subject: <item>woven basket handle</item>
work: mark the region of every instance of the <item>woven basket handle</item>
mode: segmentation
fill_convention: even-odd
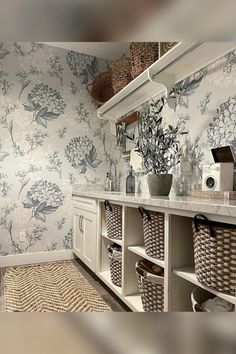
[[[119,262],[122,262],[122,252],[121,250],[119,251],[115,249],[114,249],[112,245],[109,245],[107,248],[109,260],[110,258],[112,259]]]
[[[110,212],[112,212],[112,207],[109,201],[107,200],[105,200],[104,203],[105,208],[107,211],[109,207]]]
[[[148,220],[150,221],[151,220],[151,216],[147,210],[141,206],[138,208],[138,209],[142,217],[143,218],[144,218],[144,214],[146,214]]]
[[[136,270],[138,274],[142,277],[144,277],[145,273],[143,269],[137,264],[136,265]]]
[[[204,215],[202,214],[198,214],[194,216],[194,224],[196,232],[200,231],[199,230],[199,226],[201,223],[201,221],[204,221],[204,225],[208,226],[209,227],[210,235],[211,237],[215,237],[215,235],[213,226],[212,222]]]
[[[192,305],[193,311],[196,312],[204,312],[200,305],[195,301],[194,302]]]
[[[197,302],[194,298],[193,293],[191,294],[192,308],[194,312],[206,312]]]

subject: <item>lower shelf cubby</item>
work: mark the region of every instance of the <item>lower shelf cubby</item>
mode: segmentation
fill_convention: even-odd
[[[125,299],[129,304],[133,311],[143,312],[143,310],[140,293],[139,292],[138,280],[137,279],[135,266],[137,261],[141,260],[143,258],[138,255],[126,249],[125,251],[124,258],[124,272],[123,270],[124,280],[123,284],[124,288],[124,297]]]
[[[141,298],[140,294],[138,294],[134,295],[126,296],[125,299],[126,304],[135,312],[144,312]]]
[[[143,312],[145,312],[144,311],[140,294],[140,292],[137,275],[136,272],[136,263],[142,259],[144,259],[145,258],[135,252],[134,253],[131,246],[130,249],[126,250],[125,256],[124,271],[124,294],[125,300],[128,304],[134,311]],[[152,296],[153,294],[153,288],[152,291]],[[164,282],[164,277],[163,279],[163,284]],[[157,295],[158,297],[158,292]]]
[[[98,276],[103,280],[105,284],[111,288],[115,293],[121,295],[122,293],[122,287],[116,286],[111,280],[111,274],[110,269],[108,252],[107,247],[115,242],[105,237],[101,237],[100,259],[100,263],[99,267]]]
[[[115,243],[121,246],[122,246],[122,240],[114,239],[109,238],[105,232],[104,234],[103,232],[102,237],[108,240],[109,241],[111,242],[109,243]]]
[[[122,288],[117,286],[116,285],[112,283],[111,279],[111,275],[110,270],[105,271],[101,272],[98,274],[100,278],[116,295],[121,296],[122,292]]]
[[[178,276],[174,273],[173,272],[170,276],[170,291],[168,299],[168,311],[173,312],[190,312],[194,311],[192,309],[191,294],[194,289],[195,285]]]
[[[236,305],[236,297],[219,292],[201,284],[197,279],[196,275],[194,271],[194,267],[185,267],[181,268],[178,268],[173,270],[173,273],[180,277],[184,279],[188,282],[208,291],[209,292],[235,305]]]

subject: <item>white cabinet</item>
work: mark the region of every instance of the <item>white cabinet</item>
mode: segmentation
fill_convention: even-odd
[[[77,209],[76,213],[75,211],[74,214],[74,235],[73,240],[74,242],[73,247],[76,254],[80,259],[82,255],[82,241],[83,243],[82,236],[83,236],[81,228],[82,212],[81,210]]]
[[[97,239],[97,224],[96,205],[94,205],[94,210],[90,211],[83,209],[89,209],[84,207],[84,205],[77,199],[74,204],[75,205],[74,210],[74,242],[73,251],[91,270],[96,271],[96,261]]]
[[[207,204],[205,200],[186,199],[185,197],[171,200],[156,198],[150,200],[150,205],[145,197],[141,198],[109,193],[87,193],[82,196],[74,198],[74,253],[125,303],[134,311],[142,312],[143,308],[138,283],[135,266],[137,261],[146,259],[164,268],[164,311],[168,312],[185,311],[192,311],[191,294],[194,288],[202,288],[215,295],[236,305],[236,297],[220,293],[205,286],[198,282],[194,269],[192,220],[196,213],[202,212],[211,220],[235,224],[236,206],[225,206],[222,201],[221,207]],[[145,251],[143,228],[143,221],[138,209],[141,204],[149,210],[165,213],[165,252],[164,261],[148,256]],[[106,214],[104,202],[107,198],[114,204],[122,205],[123,240],[110,240],[107,235]],[[118,287],[112,283],[107,248],[113,242],[122,246],[122,286]],[[88,194],[88,197],[83,196]]]

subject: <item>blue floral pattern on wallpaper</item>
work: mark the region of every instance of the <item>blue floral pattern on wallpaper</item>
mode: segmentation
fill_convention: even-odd
[[[170,97],[175,98],[176,98],[176,105],[182,107],[188,108],[189,106],[189,96],[193,95],[199,87],[201,83],[202,80],[206,74],[207,70],[203,70],[195,74],[192,78],[191,76],[185,79],[176,85],[176,86],[170,93]]]
[[[107,70],[108,65],[106,61],[86,55],[54,48],[36,43],[0,43],[0,255],[68,249],[72,248],[72,206],[71,189],[73,183],[90,184],[99,184],[104,183],[106,172],[110,171],[123,181],[125,176],[124,169],[119,168],[120,154],[115,145],[115,140],[110,134],[109,123],[97,119],[95,106],[87,90],[87,86],[97,74]],[[177,124],[181,132],[189,131],[189,142],[186,150],[185,141],[181,143],[187,163],[181,165],[181,171],[175,171],[176,175],[180,172],[192,177],[196,171],[200,182],[202,164],[212,162],[210,148],[231,143],[236,146],[236,52],[232,52],[206,68],[179,83],[172,91],[170,95],[176,98],[176,108],[174,112],[166,107],[162,117],[172,124]],[[141,184],[142,192],[147,190]],[[23,232],[25,240],[20,237]]]
[[[172,171],[175,177],[173,187],[173,193],[177,193],[178,179],[186,181],[189,185],[189,190],[201,187],[201,174],[203,164],[213,163],[213,158],[211,152],[211,148],[231,144],[236,146],[236,50],[224,56],[205,68],[179,82],[170,92],[170,97],[176,99],[176,107],[174,111],[166,105],[162,112],[164,121],[174,126],[178,125],[180,133],[189,133],[186,135],[180,135],[179,139],[181,144],[181,149],[183,153],[180,164]],[[139,185],[142,192],[148,192],[146,180],[143,176],[139,176]]]
[[[32,210],[32,214],[31,219],[34,218],[41,221],[46,222],[46,215],[50,214],[56,211],[60,205],[62,205],[64,197],[61,191],[58,186],[54,183],[49,182],[45,180],[40,180],[35,183],[27,193],[26,199],[23,203],[24,208],[28,208]]]
[[[33,112],[33,121],[31,122],[35,122],[39,125],[41,125],[47,129],[47,122],[58,118],[60,114],[64,113],[65,104],[59,92],[55,89],[49,88],[47,84],[42,83],[42,84],[36,84],[28,95],[27,101],[24,105],[25,110],[28,111]]]
[[[211,123],[210,122],[209,126],[207,133],[209,143],[212,148],[229,144],[235,144],[236,138],[236,95],[228,98],[226,102],[222,102],[216,110]]]
[[[88,82],[93,80],[98,70],[98,59],[95,57],[93,57],[85,55],[71,51],[69,51],[66,56],[66,60],[69,67],[75,76],[76,77],[80,79],[82,84],[88,84]]]
[[[87,83],[92,81],[97,74],[106,70],[108,65],[105,60],[82,54],[58,49],[37,43],[23,42],[4,43],[0,42],[0,255],[19,254],[28,252],[53,251],[72,248],[72,206],[71,189],[73,183],[90,184],[104,182],[106,173],[111,167],[111,161],[115,164],[114,159],[119,159],[119,153],[109,132],[109,125],[100,123],[96,116],[96,107],[90,96],[86,87]],[[104,159],[104,151],[111,160]],[[25,241],[20,236],[23,232]]]
[[[2,42],[0,42],[0,60],[5,58],[9,53],[10,55],[10,52],[4,48],[4,43]]]
[[[211,148],[232,144],[236,147],[236,91],[235,87],[236,77],[236,51],[228,54],[209,66],[179,83],[172,91],[170,95],[176,98],[176,110],[170,119],[176,120],[178,125],[181,125],[181,131],[189,132],[188,141],[182,141],[182,149],[187,162],[179,165],[184,168],[185,177],[189,178],[192,188],[201,186],[201,175],[202,165],[208,163],[213,163],[213,159],[211,153]],[[189,119],[185,119],[186,115],[188,115]],[[171,117],[166,117],[167,121]]]
[[[65,155],[73,167],[80,170],[80,174],[84,174],[86,173],[88,168],[91,168],[95,170],[101,163],[102,161],[98,159],[97,158],[97,152],[95,147],[93,144],[92,140],[91,140],[86,136],[81,136],[77,138],[73,138],[70,142],[66,147],[65,151]]]

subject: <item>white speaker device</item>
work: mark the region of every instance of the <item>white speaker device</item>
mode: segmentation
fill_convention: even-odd
[[[233,189],[233,168],[234,164],[232,163],[215,163],[215,164],[203,166],[203,171],[202,190],[205,191],[232,191]]]
[[[233,146],[226,146],[218,148],[211,150],[212,152],[215,163],[211,165],[207,165],[203,166],[202,183],[202,191],[233,191],[234,164],[236,159],[235,156],[235,152]]]

